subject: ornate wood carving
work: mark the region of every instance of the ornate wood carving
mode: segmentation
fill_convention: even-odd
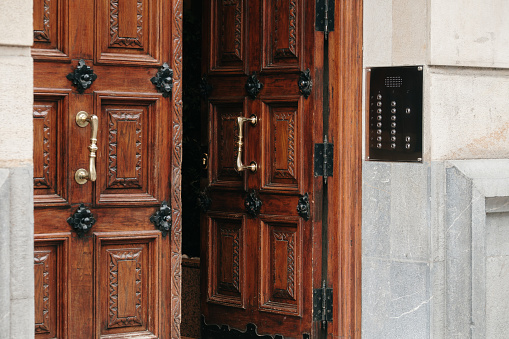
[[[77,88],[78,92],[81,94],[92,85],[92,84],[97,78],[97,74],[94,74],[92,68],[86,65],[84,60],[82,58],[78,64],[77,68],[72,72],[67,75],[67,79],[71,81],[73,85]]]
[[[252,323],[248,323],[245,331],[238,330],[230,327],[227,325],[218,326],[220,325],[210,325],[206,324],[204,316],[202,314],[201,321],[201,338],[214,339],[258,339],[256,338],[265,339],[284,339],[284,337],[280,335],[259,335],[257,332],[257,326]],[[303,338],[308,339],[310,335],[304,334]]]
[[[172,93],[173,85],[173,71],[166,62],[164,63],[159,70],[155,76],[151,78],[151,82],[155,85],[158,91],[163,94],[163,97],[170,97]]]
[[[263,83],[261,83],[257,77],[256,72],[253,72],[248,78],[245,87],[249,97],[252,99],[256,99],[257,96],[263,87]]]
[[[114,328],[143,325],[143,321],[142,314],[143,310],[142,305],[142,262],[141,258],[142,252],[142,248],[134,248],[128,250],[122,249],[116,250],[107,250],[109,257],[109,296],[108,300],[109,305],[108,328]],[[134,265],[135,276],[126,276],[125,274],[120,278],[125,279],[135,279],[134,284],[134,291],[126,289],[119,291],[119,267],[122,262],[129,262]],[[136,305],[129,305],[123,308],[129,308],[131,312],[122,312],[119,308],[119,298],[125,302],[134,302]],[[130,292],[134,294],[131,295],[125,295]]]
[[[258,216],[260,212],[260,210],[263,204],[259,197],[258,193],[254,190],[253,190],[246,196],[244,204],[246,209],[246,213],[253,218]]]
[[[310,69],[309,68],[305,71],[300,73],[298,84],[299,90],[304,96],[306,100],[311,93],[312,89],[312,81],[310,73]]]
[[[274,35],[273,42],[274,56],[277,58],[296,57],[297,53],[296,49],[297,43],[297,0],[278,0],[274,2],[275,9],[274,10]],[[283,4],[288,6],[288,12],[285,13],[286,8],[282,8]],[[281,17],[285,15],[288,15],[288,22]],[[286,24],[289,27],[281,27]],[[282,40],[288,40],[286,41],[280,41]]]
[[[295,232],[273,231],[272,248],[272,276],[273,282],[272,284],[274,288],[272,297],[286,299],[295,300]],[[277,275],[281,275],[281,271],[285,271],[283,277],[286,273],[286,286],[278,286],[282,278]],[[282,246],[278,246],[278,242],[282,242],[286,243],[284,247],[286,247],[286,253],[280,250]],[[280,264],[286,261],[286,265],[282,265]]]
[[[295,178],[295,123],[296,111],[278,111],[274,111],[274,128],[273,135],[274,141],[273,160],[274,178]],[[284,150],[277,149],[286,144],[287,148]],[[286,163],[286,168],[282,168],[281,164]],[[278,130],[284,127],[285,124],[286,126],[285,130]],[[284,157],[287,159],[279,159],[279,157]],[[288,140],[280,140],[285,138]]]
[[[220,254],[218,259],[222,259],[227,258],[231,260],[232,266],[224,265],[223,260],[218,260],[217,265],[218,265],[219,275],[218,274],[219,282],[218,287],[220,291],[230,291],[240,293],[240,285],[239,281],[240,277],[240,250],[239,235],[240,229],[236,228],[220,227]],[[226,241],[227,237],[231,239],[231,248],[226,245],[230,241]],[[228,277],[231,276],[231,282],[221,278]],[[223,272],[223,270],[227,270],[231,268],[231,272]]]
[[[36,305],[38,304],[42,306],[38,311],[42,311],[41,314],[36,314],[35,333],[38,334],[50,333],[50,283],[51,285],[49,267],[51,251],[45,250],[34,250],[34,258],[35,274],[38,274],[42,276],[42,281],[37,281],[40,283],[35,287],[42,289],[41,293],[36,292],[35,297],[41,299],[35,301]]]
[[[67,219],[67,222],[72,226],[73,230],[77,233],[79,237],[83,237],[91,228],[96,222],[95,218],[89,209],[85,207],[85,206],[82,202],[76,211],[72,216]]]
[[[121,110],[115,109],[108,109],[107,112],[109,119],[109,142],[108,146],[109,152],[108,157],[109,161],[108,166],[108,188],[142,188],[142,146],[143,141],[142,137],[142,118],[143,110],[139,109],[125,109]],[[119,164],[118,159],[119,152],[127,153],[134,152],[134,159],[125,155]],[[122,146],[130,149],[118,149],[121,139],[128,139]],[[125,127],[119,135],[119,124],[125,125]],[[127,146],[132,144],[132,150]]]
[[[34,32],[34,41],[41,42],[50,42],[51,38],[50,39],[50,34],[51,4],[51,0],[43,0],[39,0],[40,3],[42,1],[43,13],[34,13],[36,15],[40,15],[42,14],[43,18],[43,25],[42,30],[39,30],[35,29]]]
[[[128,47],[143,48],[143,0],[137,0],[136,5],[136,37],[128,36],[120,36],[120,26],[119,22],[122,18],[119,18],[119,0],[110,0],[110,47]],[[122,15],[127,15],[127,13],[122,13]]]
[[[34,173],[34,188],[43,188],[54,189],[51,170],[51,132],[52,134],[51,125],[52,124],[51,117],[52,105],[34,105],[34,110],[33,114],[34,122],[34,129],[41,125],[36,123],[36,120],[42,120],[42,154],[43,152],[42,161],[42,176],[36,177],[37,173]],[[40,152],[40,140],[35,140],[35,152]]]
[[[171,329],[171,339],[180,339],[181,308],[181,245],[182,241],[181,216],[182,207],[181,192],[181,181],[182,177],[181,173],[182,155],[182,78],[182,34],[183,0],[172,0],[173,17],[171,21],[172,25],[172,43],[171,48],[174,58],[172,66],[174,70],[174,76],[173,112],[172,133],[173,137],[172,144],[173,148],[172,157],[171,190],[171,204],[173,208],[173,226],[171,232],[171,287],[171,310],[172,314]]]
[[[304,193],[306,194],[300,196],[297,207],[297,211],[300,216],[305,220],[308,221],[310,217],[310,208],[309,197],[308,193]]]

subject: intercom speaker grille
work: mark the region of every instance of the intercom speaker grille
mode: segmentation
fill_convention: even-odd
[[[398,88],[402,86],[403,82],[402,78],[398,76],[395,76],[391,77],[386,77],[385,80],[385,86],[389,88]]]

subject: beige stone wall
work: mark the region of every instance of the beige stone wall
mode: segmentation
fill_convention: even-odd
[[[0,277],[0,338],[30,338],[34,336],[34,299],[33,254],[33,172],[32,156],[33,133],[32,122],[33,88],[33,64],[30,52],[33,38],[32,27],[32,0],[3,0],[0,9],[0,31],[4,34],[0,35],[0,117],[1,121],[0,146]]]

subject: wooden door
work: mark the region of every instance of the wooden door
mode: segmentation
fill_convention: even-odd
[[[238,333],[280,334],[287,338],[308,338],[312,333],[312,288],[320,284],[321,264],[321,237],[320,208],[321,180],[313,177],[313,152],[315,140],[322,140],[322,84],[321,76],[322,48],[315,38],[314,25],[315,0],[214,0],[204,2],[204,72],[209,85],[209,95],[204,104],[208,119],[207,145],[209,158],[206,187],[201,201],[210,201],[210,208],[202,217],[202,301],[203,323],[202,338],[241,338]],[[236,163],[239,150],[239,132],[244,133],[241,161],[248,166],[253,160],[257,165],[257,172],[236,170]],[[257,117],[256,126],[246,121],[240,131],[237,117]]]
[[[38,338],[179,338],[180,300],[180,242],[181,80],[181,0],[34,0],[34,134],[35,244],[34,261],[35,283],[35,333]],[[97,180],[79,184],[75,178],[76,171],[81,168],[88,170],[92,150],[91,123],[84,127],[77,126],[76,116],[81,110],[98,117],[96,162]],[[164,62],[174,71],[172,93],[161,93],[151,80],[161,69],[165,69]],[[166,222],[172,217],[173,226],[169,234],[156,228],[157,217],[150,218],[159,211]],[[85,82],[84,88],[76,87],[76,79]],[[88,71],[81,75],[74,72],[80,67]],[[168,70],[162,77],[169,81],[170,74]]]

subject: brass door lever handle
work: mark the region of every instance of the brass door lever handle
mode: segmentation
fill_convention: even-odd
[[[248,121],[254,126],[258,123],[258,119],[256,115],[253,115],[249,118],[241,117],[237,117],[238,127],[239,128],[238,135],[238,149],[236,162],[235,166],[235,170],[238,172],[243,171],[247,169],[254,173],[257,171],[257,163],[254,161],[251,162],[250,165],[243,165],[242,160],[242,151],[244,142],[243,141],[243,126],[244,122]]]
[[[84,111],[79,111],[76,116],[76,122],[78,126],[82,127],[86,127],[90,122],[91,130],[90,144],[88,148],[90,152],[89,161],[89,170],[81,168],[75,172],[75,179],[78,184],[85,184],[88,180],[92,181],[96,181],[97,176],[96,171],[96,153],[98,149],[97,143],[98,121],[98,117],[95,115],[90,115]]]

